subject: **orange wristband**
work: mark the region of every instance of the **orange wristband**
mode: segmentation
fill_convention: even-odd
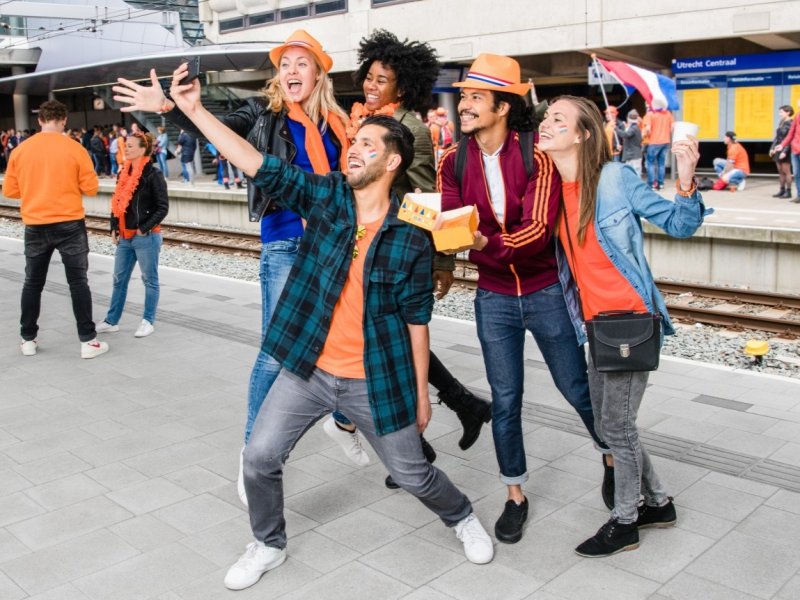
[[[695,179],[693,178],[691,187],[687,192],[681,189],[680,181],[679,180],[676,182],[677,194],[683,197],[692,197],[695,193],[697,188]]]
[[[168,112],[174,108],[174,104],[171,108],[170,103],[171,101],[167,98],[165,97],[162,105],[159,111],[157,111],[157,114],[163,114]]]

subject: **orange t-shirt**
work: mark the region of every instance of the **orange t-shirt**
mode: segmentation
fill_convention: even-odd
[[[673,122],[673,117],[671,112],[667,111],[652,111],[645,114],[643,121],[645,127],[649,128],[648,139],[648,143],[652,145],[671,144],[671,133]]]
[[[727,160],[733,162],[733,168],[742,170],[746,174],[750,173],[749,159],[746,151],[740,143],[734,142],[729,145],[727,151]]]
[[[576,182],[562,182],[562,188],[565,211],[560,222],[558,234],[566,254],[571,271],[578,284],[584,319],[588,320],[603,311],[620,310],[639,312],[648,312],[644,302],[627,280],[617,269],[605,253],[597,240],[593,220],[587,227],[584,244],[579,246],[578,237],[580,194],[580,184]],[[571,237],[571,245],[567,238],[567,220]]]
[[[326,342],[317,361],[316,366],[333,375],[348,378],[365,379],[363,322],[364,296],[363,275],[365,260],[370,246],[383,222],[383,218],[370,223],[362,223],[366,230],[366,236],[354,242],[358,250],[358,255],[351,263],[346,281],[331,318],[331,323]]]

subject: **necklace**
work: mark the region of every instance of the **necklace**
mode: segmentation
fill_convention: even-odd
[[[365,226],[361,224],[357,224],[357,226],[354,238],[355,242],[354,244],[352,257],[354,261],[359,255],[358,241],[359,241],[365,237],[367,231]]]

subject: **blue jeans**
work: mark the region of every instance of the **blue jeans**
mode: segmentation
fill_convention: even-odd
[[[165,178],[169,178],[169,170],[167,164],[167,157],[166,153],[158,152],[156,156],[158,163],[160,169]]]
[[[647,163],[647,182],[650,187],[657,183],[660,187],[664,185],[667,152],[669,148],[669,144],[649,144],[646,151]]]
[[[668,500],[666,492],[653,467],[650,457],[640,443],[636,420],[647,383],[649,372],[597,372],[589,356],[588,368],[592,405],[594,409],[596,428],[608,445],[614,458],[615,476],[615,502],[611,517],[626,525],[637,521],[640,494],[648,506],[663,506]]]
[[[382,436],[376,434],[365,379],[339,378],[316,368],[306,381],[287,371],[282,371],[266,400],[255,424],[252,439],[245,449],[243,465],[244,483],[250,509],[250,523],[255,538],[270,547],[285,548],[287,541],[284,513],[283,469],[291,451],[302,436],[324,415],[336,409],[346,411],[399,486],[416,497],[450,528],[473,512],[471,502],[444,474],[425,460],[416,423]]]
[[[262,244],[259,275],[261,284],[262,302],[262,321],[261,338],[263,342],[269,324],[297,254],[301,238],[294,237],[283,240],[278,240]],[[247,444],[258,413],[267,395],[281,368],[278,362],[261,349],[260,349],[251,373],[248,395],[248,413],[243,442]]]
[[[185,182],[190,182],[193,180],[194,170],[194,166],[192,162],[181,162],[181,173],[182,177]]]
[[[492,391],[492,427],[495,447],[502,482],[508,485],[520,485],[528,479],[521,421],[523,386],[525,333],[531,332],[544,358],[557,388],[578,413],[597,445],[603,445],[596,433],[587,377],[587,367],[584,349],[578,344],[573,326],[569,317],[560,282],[536,292],[523,296],[506,295],[479,289],[475,299],[475,311],[478,335],[481,344],[487,376]]]
[[[728,178],[728,185],[739,185],[747,176],[743,170],[734,168],[727,171],[726,174]],[[727,165],[727,159],[721,158],[715,158],[713,161],[713,166],[718,177],[722,176],[724,170]]]
[[[54,251],[59,250],[70,291],[73,311],[77,326],[78,336],[81,342],[91,341],[96,337],[95,324],[92,318],[92,299],[87,277],[89,247],[85,223],[83,219],[43,225],[26,225],[24,234],[25,276],[21,297],[20,335],[24,341],[35,340],[38,332],[38,320],[41,308],[41,294],[45,284],[51,258]]]
[[[130,239],[119,238],[119,242],[116,248],[114,265],[112,298],[105,320],[108,324],[116,325],[120,320],[126,300],[129,282],[135,265],[139,263],[142,278],[145,288],[144,319],[154,324],[160,289],[158,274],[159,255],[163,236],[159,233],[151,233],[147,236],[137,235]]]

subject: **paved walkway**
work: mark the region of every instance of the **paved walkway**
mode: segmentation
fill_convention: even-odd
[[[0,599],[78,600],[274,598],[381,599],[682,600],[798,599],[800,589],[800,382],[667,359],[652,377],[639,420],[645,440],[679,510],[677,528],[643,531],[641,549],[605,559],[581,559],[572,550],[608,518],[598,492],[602,473],[598,454],[554,387],[533,343],[527,350],[524,419],[530,480],[524,487],[532,505],[524,539],[516,545],[496,544],[496,559],[487,567],[468,564],[454,535],[407,493],[385,489],[381,464],[355,469],[317,426],[298,444],[286,469],[286,512],[290,537],[288,562],[248,590],[234,593],[223,588],[223,575],[251,539],[247,516],[236,495],[234,482],[244,420],[246,387],[259,329],[259,293],[257,285],[163,268],[162,299],[154,336],[134,339],[143,297],[139,279],[132,281],[129,306],[118,333],[106,335],[112,351],[92,361],[81,360],[62,269],[55,259],[44,296],[38,356],[22,358],[18,349],[18,306],[24,261],[21,242],[0,237],[0,496]],[[437,406],[427,435],[439,453],[438,463],[469,496],[490,532],[506,497],[498,476],[489,428],[468,452],[458,450],[459,426],[452,412]],[[488,388],[473,325],[435,318],[431,333],[436,352],[471,389],[486,393]],[[110,292],[112,259],[92,254],[90,274],[97,318],[102,318]]]

